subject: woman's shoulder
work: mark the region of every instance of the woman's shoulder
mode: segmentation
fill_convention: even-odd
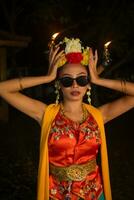
[[[101,112],[100,109],[90,104],[88,104],[84,103],[84,105],[88,111],[88,112],[92,114],[96,120],[100,119],[102,122],[103,117]]]
[[[96,107],[90,104],[84,103],[83,103],[85,107],[89,110],[93,111],[100,112],[99,108]]]

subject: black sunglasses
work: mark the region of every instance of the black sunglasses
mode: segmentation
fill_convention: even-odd
[[[79,76],[75,78],[70,77],[66,76],[65,77],[59,78],[60,83],[65,87],[71,87],[73,85],[74,79],[78,85],[83,87],[87,85],[89,83],[89,79],[88,76]]]

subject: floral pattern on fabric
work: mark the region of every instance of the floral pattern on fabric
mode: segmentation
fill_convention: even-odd
[[[90,113],[85,121],[81,125],[64,116],[59,112],[56,117],[52,124],[48,142],[49,152],[49,162],[54,165],[62,167],[71,165],[76,164],[82,164],[86,163],[90,160],[96,158],[100,144],[101,144],[100,131],[96,122],[92,115]],[[94,171],[87,175],[86,179],[82,181],[72,181],[70,188],[71,188],[70,195],[71,200],[76,200],[80,198],[80,197],[86,200],[98,200],[103,190],[100,175],[99,168],[97,165]],[[50,175],[49,183],[50,187],[50,195],[51,199],[60,200],[64,200],[68,191],[69,185],[69,181],[59,181],[52,175]]]

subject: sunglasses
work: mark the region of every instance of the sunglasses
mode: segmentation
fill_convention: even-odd
[[[73,85],[74,79],[78,85],[82,87],[86,86],[89,82],[89,80],[88,76],[79,76],[75,78],[70,77],[66,76],[66,77],[59,78],[60,83],[65,87],[71,87]]]

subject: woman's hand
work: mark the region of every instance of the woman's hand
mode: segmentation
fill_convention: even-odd
[[[56,78],[58,66],[59,61],[65,56],[65,54],[63,50],[61,51],[58,50],[60,49],[59,45],[57,46],[54,47],[54,46],[51,47],[49,55],[49,65],[48,74],[51,78],[53,80]]]
[[[91,48],[90,47],[89,54],[89,62],[88,66],[90,74],[90,78],[92,83],[97,84],[97,83],[99,79],[99,78],[97,70],[97,65],[98,57],[97,50],[95,50],[95,54],[93,54],[93,52]]]

